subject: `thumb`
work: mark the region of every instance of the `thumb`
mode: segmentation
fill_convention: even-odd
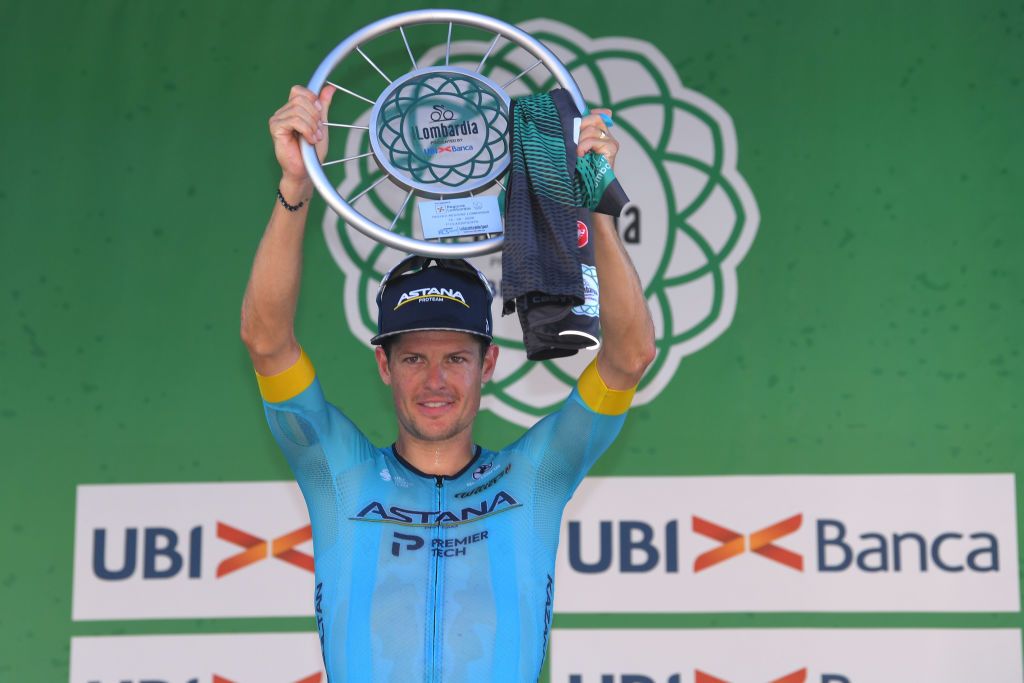
[[[318,100],[322,107],[322,120],[326,121],[331,103],[336,90],[334,86],[327,84],[321,91],[318,97]]]

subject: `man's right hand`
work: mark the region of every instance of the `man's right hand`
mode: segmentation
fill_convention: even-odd
[[[282,186],[309,190],[311,184],[301,157],[300,137],[315,145],[319,160],[323,161],[328,147],[328,128],[324,125],[335,89],[332,85],[325,86],[318,97],[311,91],[304,87],[297,85],[291,88],[288,102],[269,119],[269,126],[276,157],[282,169]],[[287,200],[297,203],[297,199],[285,196]]]

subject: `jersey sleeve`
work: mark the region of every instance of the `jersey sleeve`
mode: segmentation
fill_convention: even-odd
[[[576,385],[560,409],[547,416],[528,431],[516,445],[517,449],[528,454],[537,469],[538,485],[546,494],[564,502],[569,499],[591,467],[619,434],[636,389],[622,391],[610,389],[599,375],[595,359],[582,373]]]
[[[309,358],[303,350],[295,364],[279,374],[268,376],[256,374],[270,431],[286,458],[304,495],[312,517],[333,509],[336,497],[336,479],[352,466],[373,457],[373,447],[357,427],[334,406],[326,401],[318,378]]]

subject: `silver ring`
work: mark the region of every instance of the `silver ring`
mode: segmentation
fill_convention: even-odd
[[[605,139],[609,137],[605,130],[601,129],[599,133],[600,140],[601,139]]]

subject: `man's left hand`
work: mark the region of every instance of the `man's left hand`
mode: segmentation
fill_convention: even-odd
[[[593,109],[590,114],[582,119],[579,139],[577,147],[577,156],[582,157],[590,151],[603,155],[612,167],[620,145],[612,136],[605,122],[599,114],[606,114],[610,119],[612,112],[608,109]]]

